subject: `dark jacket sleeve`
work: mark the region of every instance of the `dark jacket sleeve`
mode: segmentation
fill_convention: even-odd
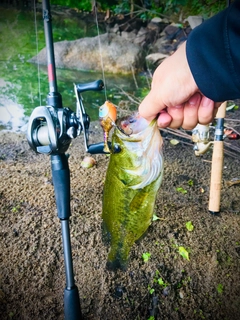
[[[187,40],[186,52],[189,65],[196,83],[203,94],[209,98],[217,102],[240,98],[240,0],[236,0],[228,8],[202,23],[201,25],[192,30]]]

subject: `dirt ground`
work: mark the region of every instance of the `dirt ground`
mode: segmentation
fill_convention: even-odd
[[[212,151],[200,158],[195,156],[191,146],[180,143],[175,146],[171,145],[168,139],[164,138],[165,175],[157,197],[155,213],[160,219],[153,222],[146,236],[132,248],[127,271],[107,271],[106,264],[108,248],[103,244],[101,234],[101,205],[104,179],[109,158],[104,155],[94,156],[98,164],[89,170],[81,167],[81,161],[84,156],[83,137],[81,136],[74,140],[68,151],[71,176],[71,206],[72,214],[70,223],[73,259],[76,284],[79,290],[83,317],[87,320],[145,320],[149,319],[174,320],[187,319],[240,320],[240,185],[228,186],[227,181],[240,177],[239,170],[240,160],[226,155],[224,160],[223,183],[221,198],[221,212],[219,216],[212,216],[208,211],[209,189]],[[33,320],[64,319],[63,293],[65,286],[65,276],[60,223],[57,217],[51,173],[49,156],[35,154],[29,147],[25,135],[1,131],[0,136],[0,304],[0,319]],[[94,122],[90,136],[93,142],[102,140],[98,125]],[[189,260],[183,258],[178,251],[182,245],[189,253]],[[142,258],[142,253],[151,253],[149,260],[145,263]],[[189,220],[195,228],[191,232],[185,227]]]

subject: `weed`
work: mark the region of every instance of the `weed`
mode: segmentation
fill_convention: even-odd
[[[189,260],[190,260],[189,257],[189,252],[182,246],[180,246],[179,249],[179,253],[184,259]]]
[[[183,189],[185,188],[179,187],[175,189],[177,190],[177,191],[183,194],[186,194],[187,192],[187,190]]]
[[[193,231],[194,227],[191,221],[187,221],[189,222],[185,222],[187,223],[185,224],[188,231]]]
[[[190,179],[188,182],[189,187],[190,186],[193,186],[194,184],[193,180]]]
[[[148,285],[148,290],[151,295],[155,292],[155,289],[149,286]]]
[[[217,292],[220,294],[224,293],[223,292],[223,285],[222,284],[218,284],[217,287]]]
[[[144,263],[148,262],[151,256],[151,253],[147,252],[142,254],[142,258],[144,262]]]
[[[13,212],[11,213],[17,213],[19,211],[20,207],[20,205],[16,205],[18,206],[13,207],[11,211]]]

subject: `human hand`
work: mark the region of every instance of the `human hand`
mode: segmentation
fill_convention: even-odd
[[[187,61],[186,52],[186,43],[185,41],[174,54],[163,61],[154,72],[151,89],[149,93],[142,102],[139,107],[139,111],[140,115],[150,121],[158,116],[158,126],[164,128],[166,127],[177,128],[181,127],[188,130],[193,129],[198,123],[203,124],[209,124],[215,115],[218,107],[221,103],[215,103],[200,92],[193,77]]]

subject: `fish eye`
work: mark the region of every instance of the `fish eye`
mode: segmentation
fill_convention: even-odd
[[[137,121],[136,119],[130,118],[129,121],[129,123],[133,123]]]
[[[104,105],[105,106],[101,106],[99,109],[99,117],[105,117],[108,113],[108,108]]]

